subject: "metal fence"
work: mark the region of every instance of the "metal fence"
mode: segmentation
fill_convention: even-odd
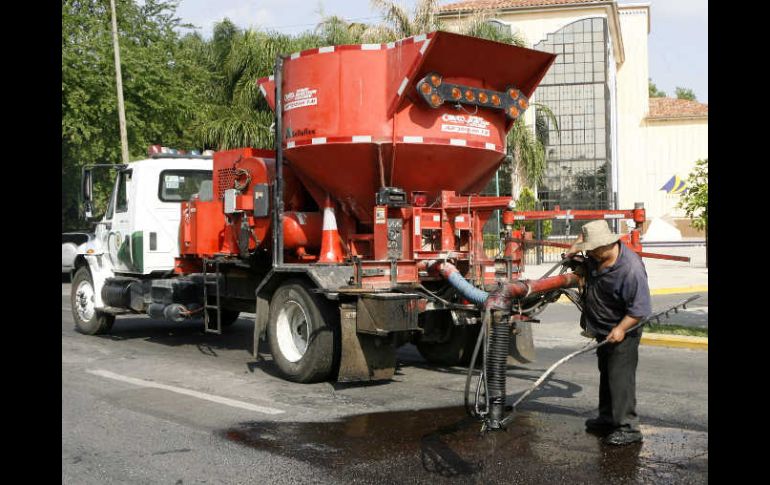
[[[537,240],[543,240],[557,243],[570,244],[574,242],[582,224],[577,224],[574,220],[569,227],[554,224],[558,221],[533,221],[533,238]],[[565,252],[566,248],[538,245],[525,247],[524,256],[524,265],[535,265],[547,263],[555,263],[561,260],[561,254]],[[490,221],[492,227],[485,227],[484,242],[485,253],[488,257],[493,258],[502,254],[502,246],[499,233],[495,231],[496,221],[493,217]],[[551,231],[544,231],[545,222],[551,222]],[[590,221],[578,221],[584,223]]]

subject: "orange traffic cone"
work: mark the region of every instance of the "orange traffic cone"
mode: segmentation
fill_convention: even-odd
[[[323,227],[322,234],[322,241],[320,255],[318,263],[339,263],[344,260],[343,253],[343,249],[337,227],[335,214],[333,205],[327,193],[324,205]]]

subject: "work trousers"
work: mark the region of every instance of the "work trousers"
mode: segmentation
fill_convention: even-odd
[[[635,377],[638,360],[638,351],[641,335],[626,336],[622,342],[605,344],[597,349],[598,363],[600,374],[599,403],[599,419],[609,423],[620,430],[639,432],[639,421],[636,411]]]

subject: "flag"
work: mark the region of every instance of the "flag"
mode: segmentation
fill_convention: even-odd
[[[675,175],[658,190],[665,190],[668,194],[679,195],[685,193],[687,189],[685,188],[686,182]]]

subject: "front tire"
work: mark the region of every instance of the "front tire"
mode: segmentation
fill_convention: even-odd
[[[273,294],[270,304],[270,314],[267,333],[273,359],[284,378],[291,381],[302,383],[320,382],[329,379],[333,372],[336,364],[339,345],[339,316],[330,303],[310,292],[310,288],[302,280],[291,280],[283,285]]]
[[[112,328],[115,318],[114,316],[100,311],[95,308],[95,292],[91,273],[87,267],[81,267],[76,272],[71,285],[71,304],[73,317],[77,331],[83,334],[90,335],[104,334]]]

